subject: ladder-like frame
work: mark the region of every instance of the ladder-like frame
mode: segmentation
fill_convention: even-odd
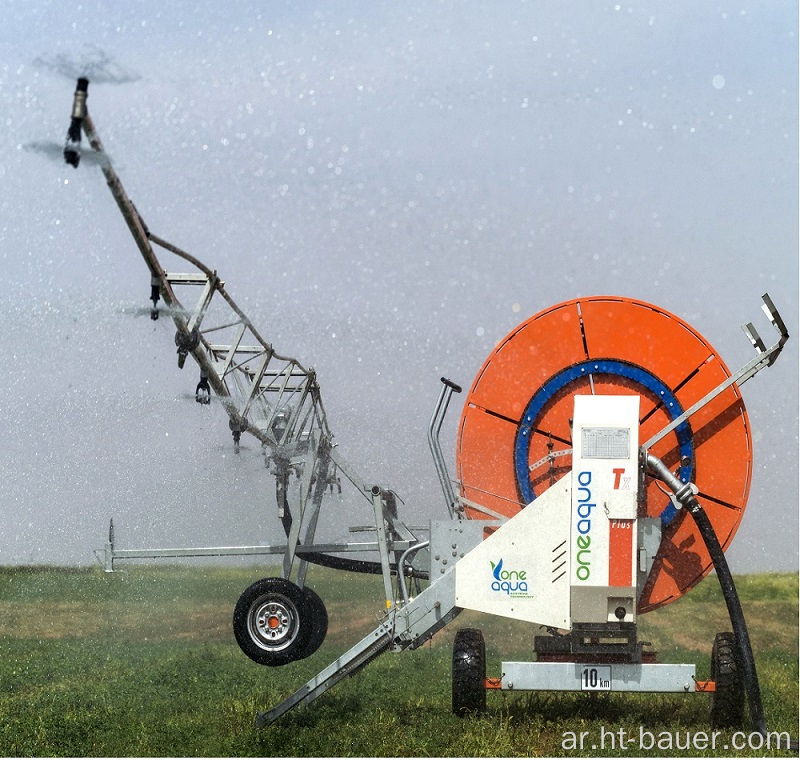
[[[102,143],[86,106],[88,80],[79,78],[73,105],[72,120],[64,153],[67,163],[79,166],[82,133],[100,159],[99,164],[114,199],[149,270],[152,302],[151,319],[159,319],[161,299],[176,327],[175,341],[180,369],[190,355],[201,371],[194,395],[197,403],[210,404],[213,394],[227,412],[236,452],[244,432],[259,439],[277,486],[278,512],[286,533],[287,544],[278,546],[232,546],[149,549],[117,549],[112,521],[105,549],[95,553],[106,571],[112,572],[118,560],[169,557],[282,555],[282,576],[289,579],[297,562],[297,584],[303,587],[308,561],[383,574],[387,608],[393,605],[392,579],[401,556],[421,541],[398,517],[396,496],[392,490],[363,479],[338,453],[328,423],[315,370],[275,351],[232,298],[218,274],[192,255],[151,232],[127,194]],[[376,541],[316,545],[314,539],[324,494],[329,490],[341,490],[341,473],[371,505],[375,518]],[[189,272],[166,271],[156,253],[156,246],[194,268]],[[330,554],[378,551],[379,563],[343,560]],[[295,475],[299,484],[297,499],[290,499],[289,476]],[[192,288],[197,296],[192,307],[187,306]]]

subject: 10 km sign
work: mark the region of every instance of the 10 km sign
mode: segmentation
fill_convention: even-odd
[[[611,666],[589,666],[582,669],[580,678],[582,691],[611,691]]]

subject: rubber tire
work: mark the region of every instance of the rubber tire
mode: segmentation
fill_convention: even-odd
[[[453,643],[452,662],[452,712],[460,717],[486,713],[486,691],[485,686],[486,668],[485,642],[480,629],[458,629]]]
[[[715,690],[711,695],[711,723],[713,728],[737,728],[742,726],[744,722],[745,695],[735,636],[732,632],[722,632],[716,634],[712,648],[711,661],[711,678],[715,683]]]
[[[284,578],[272,577],[260,580],[248,587],[239,598],[234,611],[233,620],[234,635],[242,651],[253,661],[266,666],[280,666],[301,658],[308,645],[312,628],[309,624],[306,596],[298,586]],[[259,635],[259,628],[265,628],[263,619],[259,624],[259,613],[269,604],[274,605],[274,609],[281,612],[286,623],[286,634],[273,641]]]
[[[314,654],[325,640],[328,628],[328,617],[326,608],[321,598],[307,585],[303,590],[305,600],[307,624],[310,628],[308,641],[303,651],[295,659],[302,659]]]

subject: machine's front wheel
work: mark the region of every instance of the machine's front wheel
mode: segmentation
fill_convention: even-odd
[[[237,642],[244,653],[257,663],[269,666],[279,666],[303,657],[310,640],[312,628],[308,623],[307,596],[298,586],[283,578],[272,577],[260,580],[248,587],[239,598],[233,614],[233,628]]]
[[[452,709],[455,714],[461,716],[484,713],[486,709],[486,691],[485,686],[486,670],[485,642],[480,629],[458,629],[453,643],[452,664]]]
[[[732,728],[742,726],[744,718],[744,686],[739,665],[738,650],[734,634],[730,632],[722,632],[716,634],[712,649],[711,662],[711,678],[715,683],[715,690],[711,695],[711,723],[714,728]]]

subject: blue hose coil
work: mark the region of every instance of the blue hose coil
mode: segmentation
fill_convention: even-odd
[[[523,503],[528,504],[536,499],[528,467],[532,429],[547,403],[560,391],[573,381],[592,375],[611,375],[625,378],[644,387],[660,400],[673,421],[684,412],[673,392],[658,378],[648,371],[638,366],[617,360],[590,360],[573,365],[561,371],[546,381],[528,402],[518,426],[515,440],[514,461],[517,484]],[[682,482],[689,482],[692,474],[693,448],[690,428],[687,420],[674,430],[678,440],[681,461],[690,463],[681,465],[679,476]],[[662,526],[668,525],[678,512],[670,501],[660,515]]]

